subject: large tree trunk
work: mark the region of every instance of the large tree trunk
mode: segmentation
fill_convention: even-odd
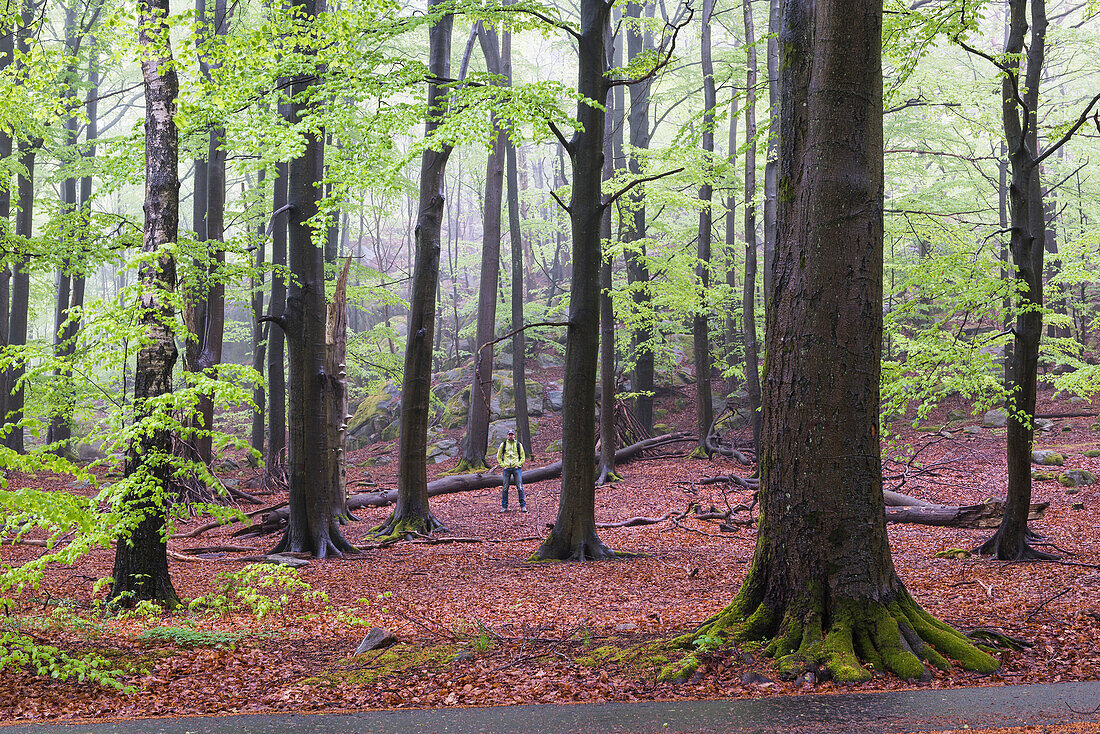
[[[500,269],[501,215],[505,160],[504,137],[496,114],[491,114],[492,126],[491,141],[486,170],[481,267],[480,272],[473,383],[471,389],[464,453],[455,471],[487,469],[486,457],[493,376],[497,297]],[[481,23],[477,31],[489,74],[498,75],[502,72],[497,32]]]
[[[611,295],[612,283],[612,262],[610,257],[602,254],[600,266],[600,377],[601,395],[599,407],[599,464],[596,483],[600,485],[620,480],[615,463],[616,436],[615,425],[616,400],[615,359],[615,325],[613,304]],[[604,157],[602,174],[605,182],[614,176],[616,129],[620,131],[623,118],[621,87],[617,86],[607,95],[604,136]],[[605,207],[601,217],[601,241],[610,243],[612,239],[612,207]],[[621,66],[621,54],[609,32],[605,39],[607,46],[607,55],[615,68]]]
[[[517,153],[514,142],[509,138],[505,141],[506,151],[509,229],[511,248],[511,323],[514,333],[512,339],[512,373],[514,385],[517,439],[523,446],[527,456],[532,456],[530,424],[528,411],[525,354],[525,334],[521,329],[524,323],[524,256],[520,216]],[[511,33],[505,30],[502,36],[502,72],[509,87],[512,83]]]
[[[288,496],[289,522],[285,535],[273,552],[301,552],[320,558],[356,551],[339,530],[345,510],[344,496],[333,487],[331,454],[336,448],[329,443],[330,413],[340,390],[339,376],[329,373],[326,363],[328,341],[323,249],[314,244],[313,221],[319,212],[324,130],[306,131],[302,152],[289,163],[288,190],[288,263],[293,279],[288,290],[285,313],[278,322],[284,329],[287,346],[289,392]],[[314,69],[300,74],[291,84],[291,119],[300,123],[308,114]],[[298,0],[296,6],[305,22],[315,22],[319,0]],[[305,49],[311,56],[316,51]]]
[[[145,140],[146,161],[145,218],[142,252],[150,257],[138,270],[142,285],[140,324],[147,338],[137,353],[134,388],[135,421],[152,420],[152,425],[129,448],[126,463],[127,492],[121,501],[128,524],[124,524],[116,548],[111,596],[125,605],[151,599],[172,608],[180,603],[169,576],[165,530],[167,490],[172,468],[169,459],[172,449],[171,435],[146,402],[172,392],[172,370],[178,357],[173,330],[174,310],[168,297],[175,286],[175,261],[164,250],[177,240],[179,195],[178,162],[178,133],[174,117],[178,86],[167,29],[168,0],[144,0],[139,3],[139,41],[143,50],[142,67],[146,105]]]
[[[705,650],[715,637],[767,640],[764,649],[787,675],[821,664],[838,681],[866,681],[873,674],[861,662],[911,680],[927,676],[925,661],[947,669],[945,654],[976,670],[993,671],[999,662],[974,648],[962,635],[927,614],[911,598],[895,572],[886,535],[878,426],[882,306],[883,201],[881,36],[882,4],[876,0],[785,0],[780,43],[784,49],[780,137],[778,240],[768,319],[762,443],[759,529],[754,561],[734,601],[711,623],[689,637]],[[674,678],[698,663],[698,651],[664,673]]]
[[[747,146],[745,164],[745,264],[743,302],[746,391],[748,396],[749,419],[756,456],[760,456],[761,395],[755,305],[757,257],[756,210],[755,202],[756,190],[756,104],[757,58],[751,0],[743,0],[743,15],[747,53],[746,84],[746,136]]]
[[[644,187],[638,185],[629,194],[630,212],[623,222],[619,240],[623,243],[628,283],[634,307],[635,326],[632,337],[634,354],[632,389],[637,395],[635,402],[635,416],[648,434],[653,430],[654,359],[653,355],[654,319],[652,312],[649,270],[645,244],[646,230],[646,215]],[[651,79],[630,86],[629,141],[632,151],[648,149],[650,140],[649,117]],[[628,64],[652,49],[652,41],[649,33],[641,29],[642,4],[631,2],[624,9],[624,17],[631,19],[625,29]],[[638,153],[631,153],[627,165],[633,175],[642,175],[641,161]],[[647,8],[652,9],[652,3],[647,3]]]
[[[714,7],[713,0],[704,0],[702,11],[702,32],[701,51],[704,98],[704,109],[702,121],[702,148],[704,159],[703,172],[704,180],[699,193],[701,204],[697,242],[697,255],[696,274],[697,292],[692,323],[693,347],[693,359],[696,381],[696,431],[699,444],[693,454],[708,456],[707,439],[713,420],[713,411],[711,381],[711,361],[709,343],[709,316],[712,303],[709,297],[712,233],[712,217],[711,206],[713,195],[712,187],[716,94],[711,55],[711,18]]]
[[[429,509],[426,458],[433,342],[441,244],[441,228],[444,209],[444,190],[446,165],[452,149],[450,145],[442,145],[439,150],[426,149],[422,155],[419,188],[419,205],[415,234],[416,252],[412,279],[402,391],[399,440],[398,500],[392,516],[374,531],[381,536],[429,534],[443,527]],[[429,30],[429,68],[432,80],[443,80],[449,78],[453,16],[445,13]],[[429,139],[440,124],[445,111],[448,93],[446,87],[436,81],[428,84],[429,107],[425,124],[425,137]],[[440,0],[432,0],[430,5],[438,5]]]
[[[1028,517],[1031,495],[1031,457],[1033,442],[1038,353],[1042,335],[1043,271],[1045,232],[1039,167],[1034,162],[1038,154],[1036,129],[1040,79],[1044,59],[1047,22],[1044,0],[1031,0],[1031,36],[1026,55],[1026,77],[1021,89],[1023,108],[1018,107],[1016,86],[1020,79],[1006,74],[1002,82],[1003,120],[1011,170],[1011,182],[1008,189],[1010,248],[1015,269],[1017,302],[1010,376],[1006,386],[1010,406],[1006,442],[1008,486],[1005,511],[1000,527],[978,550],[1002,560],[1049,559],[1055,557],[1028,545]],[[1027,0],[1009,0],[1009,24],[1004,53],[1010,57],[1022,53],[1028,26],[1026,12]]]
[[[605,40],[611,7],[602,0],[581,0],[578,42],[578,91],[582,99],[578,104],[577,118],[580,125],[568,147],[573,166],[572,193],[569,208],[573,244],[572,269],[565,367],[562,425],[562,477],[558,516],[553,529],[536,554],[537,559],[579,560],[607,558],[616,555],[597,537],[595,522],[595,390],[599,334],[599,276],[601,257],[600,222],[603,211],[602,182],[605,113],[602,105],[606,102],[608,88]]]

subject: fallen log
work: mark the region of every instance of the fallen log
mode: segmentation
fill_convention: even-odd
[[[441,477],[427,484],[428,497],[502,486],[500,474],[486,473],[473,473]],[[656,447],[688,440],[694,440],[690,432],[675,432],[642,440],[615,451],[615,464],[624,464],[648,450]],[[353,494],[348,497],[347,506],[349,511],[372,507],[383,507],[396,503],[398,490],[392,489]],[[233,534],[237,537],[266,534],[281,528],[288,518],[288,510],[284,508],[270,512],[259,525],[247,527]],[[558,461],[551,464],[522,472],[524,486],[560,477],[563,463]]]
[[[887,522],[949,527],[976,528],[991,528],[999,526],[1004,510],[1004,501],[992,500],[982,504],[955,507],[930,505],[924,506],[889,506],[885,507]],[[1029,522],[1041,519],[1049,505],[1049,501],[1030,505]]]

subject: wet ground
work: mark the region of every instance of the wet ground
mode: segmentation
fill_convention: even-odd
[[[108,734],[138,732],[145,734],[419,734],[469,732],[488,734],[554,734],[570,732],[589,734],[719,732],[739,733],[802,732],[817,734],[869,734],[930,731],[957,728],[999,727],[1100,721],[1100,682],[1087,682],[941,690],[924,690],[860,694],[790,696],[737,700],[552,705],[348,712],[305,715],[253,715],[135,720],[85,724],[0,726],[0,734]]]

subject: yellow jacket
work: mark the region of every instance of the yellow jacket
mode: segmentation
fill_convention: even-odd
[[[517,440],[508,441],[507,439],[501,443],[496,456],[498,464],[503,468],[513,468],[522,467],[526,458],[523,447]]]

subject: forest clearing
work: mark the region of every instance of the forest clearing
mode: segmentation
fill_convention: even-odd
[[[929,686],[950,687],[1097,679],[1100,675],[1100,484],[1068,489],[1054,478],[1036,482],[1035,498],[1052,503],[1037,529],[1064,555],[1061,562],[1023,563],[1001,562],[949,551],[973,549],[990,530],[890,524],[892,556],[906,586],[927,610],[963,631],[994,630],[1028,644],[1019,650],[998,647],[1001,672],[987,676],[954,669],[919,684],[884,675],[857,686],[778,675],[771,661],[748,648],[717,651],[685,682],[657,683],[662,661],[677,652],[647,650],[647,645],[690,630],[729,602],[753,558],[754,525],[722,531],[718,522],[685,517],[637,527],[600,529],[606,543],[639,556],[597,563],[533,564],[526,562],[557,512],[555,482],[528,485],[529,513],[501,513],[499,488],[440,495],[432,507],[449,532],[339,559],[308,562],[295,576],[328,598],[302,598],[300,592],[270,613],[184,611],[114,618],[91,610],[91,580],[110,574],[111,552],[97,551],[71,569],[57,569],[16,609],[25,626],[69,651],[98,653],[120,669],[132,695],[5,670],[1,715],[7,721],[263,711],[290,711],[744,697]],[[731,459],[691,460],[680,457],[641,460],[623,466],[624,481],[599,488],[596,519],[602,523],[685,512],[692,503],[723,509],[747,503],[753,492],[701,480],[749,470]],[[980,416],[948,422],[945,411],[930,422],[950,428],[950,437],[927,431],[903,431],[903,443],[920,448],[925,474],[911,466],[904,490],[929,501],[951,505],[980,503],[1004,489],[1003,429],[961,430],[982,424]],[[217,574],[241,570],[245,557],[266,554],[277,535],[236,539],[230,526],[170,542],[172,577],[183,599],[215,593]],[[1093,416],[1057,420],[1038,445],[1065,455],[1064,469],[1083,469],[1100,476],[1100,458],[1083,455],[1099,444]],[[392,487],[395,466],[363,466],[395,448],[383,443],[349,456],[349,485],[355,490]],[[353,655],[370,626],[391,630],[399,641],[391,648]],[[359,510],[346,535],[357,539],[386,518],[387,508]],[[550,422],[535,438],[538,461],[556,458],[544,449],[555,433]],[[3,546],[7,563],[41,551],[32,546]],[[1048,393],[1040,403],[1040,413],[1071,412]],[[188,549],[215,548],[204,558],[187,558]],[[180,536],[202,523],[194,521],[176,526]],[[262,500],[273,505],[286,495],[268,494]],[[886,476],[907,473],[888,462]],[[439,471],[454,467],[454,459],[436,465]],[[255,473],[247,470],[225,475],[245,478]]]

